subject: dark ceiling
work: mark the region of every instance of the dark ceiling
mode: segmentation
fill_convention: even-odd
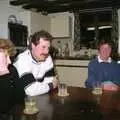
[[[119,8],[120,6],[120,0],[10,0],[10,4],[16,6],[21,6],[25,9],[32,10],[30,9],[34,9],[37,12],[46,12],[47,14],[61,12],[72,11],[79,10],[100,8],[115,7]]]

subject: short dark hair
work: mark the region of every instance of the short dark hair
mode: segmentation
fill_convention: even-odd
[[[119,57],[118,52],[118,48],[114,41],[111,41],[113,40],[106,38],[108,37],[104,37],[100,39],[98,45],[98,51],[100,49],[100,45],[101,46],[104,44],[109,44],[107,45],[111,46],[112,51],[111,52],[111,57],[112,59],[117,61],[118,57]]]
[[[30,43],[32,43],[36,45],[39,43],[40,38],[46,38],[44,39],[51,42],[53,38],[51,34],[44,30],[39,30],[41,31],[36,32],[31,36]]]
[[[109,44],[107,45],[111,46],[111,48],[113,48],[114,42],[108,39],[108,38],[104,38],[104,37],[100,39],[98,43],[98,51],[103,44]]]

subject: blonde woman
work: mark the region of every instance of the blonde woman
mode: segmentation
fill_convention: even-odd
[[[16,52],[15,53],[14,45],[8,40],[4,39],[0,39],[0,97],[1,95],[0,100],[0,120],[5,120],[10,119],[8,114],[15,105],[20,103],[20,101],[17,101],[21,99],[21,102],[23,98],[24,97],[20,98],[21,97],[19,96],[24,96],[22,90],[24,91],[21,86],[21,89],[20,87],[21,85],[20,84],[18,74],[16,69],[11,63],[10,56],[14,56]]]

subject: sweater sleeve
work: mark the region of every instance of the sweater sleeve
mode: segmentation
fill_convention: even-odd
[[[115,64],[113,69],[112,67],[113,72],[112,73],[112,80],[111,81],[115,84],[119,86],[120,86],[120,64],[116,64]]]
[[[95,64],[92,62],[90,62],[88,66],[88,77],[85,83],[85,86],[88,88],[92,88],[96,79],[96,75]]]
[[[42,82],[37,81],[31,73],[30,74],[26,74],[24,75],[20,78],[23,86],[24,86],[25,93],[28,95],[33,96],[44,94],[49,92],[51,88],[50,86],[49,88],[49,83],[51,82],[50,79],[50,77],[48,83]]]
[[[38,81],[35,82],[25,88],[25,93],[30,96],[34,96],[44,94],[48,92],[49,92],[50,89],[48,84],[38,82]]]

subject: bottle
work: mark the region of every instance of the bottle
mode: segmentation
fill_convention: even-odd
[[[62,42],[58,41],[58,56],[61,57],[62,55],[62,50],[61,43]]]
[[[64,53],[65,57],[69,57],[69,46],[67,42],[65,45],[65,49]]]

